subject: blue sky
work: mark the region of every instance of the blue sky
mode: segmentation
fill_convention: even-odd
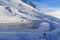
[[[52,7],[57,8],[55,7],[60,7],[60,0],[31,0],[38,8],[42,7],[43,8],[48,7]]]

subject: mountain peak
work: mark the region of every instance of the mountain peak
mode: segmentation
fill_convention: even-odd
[[[36,6],[29,0],[20,0],[22,1],[27,4],[28,4],[33,7],[36,8]]]

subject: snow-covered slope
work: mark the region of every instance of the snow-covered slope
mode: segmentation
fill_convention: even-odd
[[[47,36],[42,33],[45,33],[49,33],[56,32],[60,30],[59,27],[60,29],[60,19],[58,19],[49,15],[42,13],[37,9],[34,7],[36,5],[32,6],[33,4],[34,3],[30,4],[32,2],[30,2],[26,0],[27,1],[22,0],[24,1],[20,0],[0,0],[0,32],[20,32],[29,33],[27,34],[32,33],[33,36],[33,33],[40,33],[44,36]],[[36,36],[31,38],[34,40],[33,38],[37,37]],[[29,38],[31,37],[30,35]],[[27,3],[26,4],[26,2],[27,2]],[[3,29],[3,30],[2,31],[2,29]],[[0,33],[0,35],[1,35],[1,34]],[[49,35],[48,34],[48,36],[49,36]],[[10,35],[10,37],[11,37],[11,36]],[[21,39],[20,38],[20,40],[21,40]],[[38,39],[37,38],[37,40],[38,40]],[[45,39],[44,38],[44,40],[45,40]]]
[[[22,2],[21,0],[17,0],[18,1],[18,3],[14,0],[13,1],[11,0],[11,2],[7,0],[4,1],[4,0],[0,0],[0,1],[2,1],[2,3],[0,3],[1,4],[1,6],[0,6],[0,11],[1,11],[0,15],[3,15],[3,16],[16,16],[16,17],[19,17],[21,19],[22,18],[22,19],[28,19],[29,20],[29,19],[39,19],[35,17],[33,15],[38,15],[38,14],[35,14],[35,12],[34,12],[36,9],[33,8],[33,7],[31,7],[31,6]],[[6,13],[3,13],[3,12],[6,12]],[[9,5],[9,4],[11,4]],[[2,11],[2,10],[4,10]],[[4,4],[3,4],[4,3]],[[3,5],[3,6],[2,5]],[[28,16],[28,17],[27,17]]]
[[[28,27],[28,28],[36,28],[36,27],[40,27],[42,22],[43,24],[42,26],[44,25],[45,26],[44,24],[47,23],[48,23],[46,26],[48,26],[48,24],[51,25],[50,23],[52,23],[55,24],[59,26],[60,23],[60,20],[54,17],[51,16],[50,15],[46,15],[46,14],[40,13],[40,11],[35,8],[35,7],[29,5],[30,3],[29,4],[28,3],[25,3],[25,1],[24,0],[0,0],[0,24],[5,24],[5,23],[8,23],[10,25],[11,24],[14,23],[13,25],[15,25],[15,22],[18,22],[17,25],[20,24],[20,26],[23,26],[23,27]],[[26,2],[29,2],[28,0],[26,0]],[[41,28],[44,29],[44,27]],[[44,23],[43,22],[44,22]],[[28,24],[28,25],[27,25]]]
[[[14,18],[12,17],[18,17],[21,21],[21,19],[28,20],[35,20],[39,19],[37,20],[45,19],[46,18],[50,20],[52,20],[48,18],[50,17],[47,18],[47,17],[48,15],[41,13],[40,12],[40,11],[25,3],[20,0],[0,0],[0,15],[4,17],[4,16],[8,17],[7,16]]]

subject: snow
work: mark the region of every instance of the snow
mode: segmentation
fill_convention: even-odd
[[[55,17],[59,19],[60,19],[60,9],[55,9],[57,10],[48,11],[44,12],[47,14]]]
[[[60,38],[60,33],[59,35],[60,31],[60,19],[54,17],[40,12],[39,10],[33,7],[28,4],[23,2],[24,1],[18,0],[0,0],[0,39],[3,40],[59,40]]]

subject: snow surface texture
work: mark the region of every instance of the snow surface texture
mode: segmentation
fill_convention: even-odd
[[[58,19],[49,15],[41,13],[39,12],[41,11],[37,10],[35,5],[29,1],[27,0],[23,1],[25,0],[0,0],[0,40],[60,40],[60,19]]]

